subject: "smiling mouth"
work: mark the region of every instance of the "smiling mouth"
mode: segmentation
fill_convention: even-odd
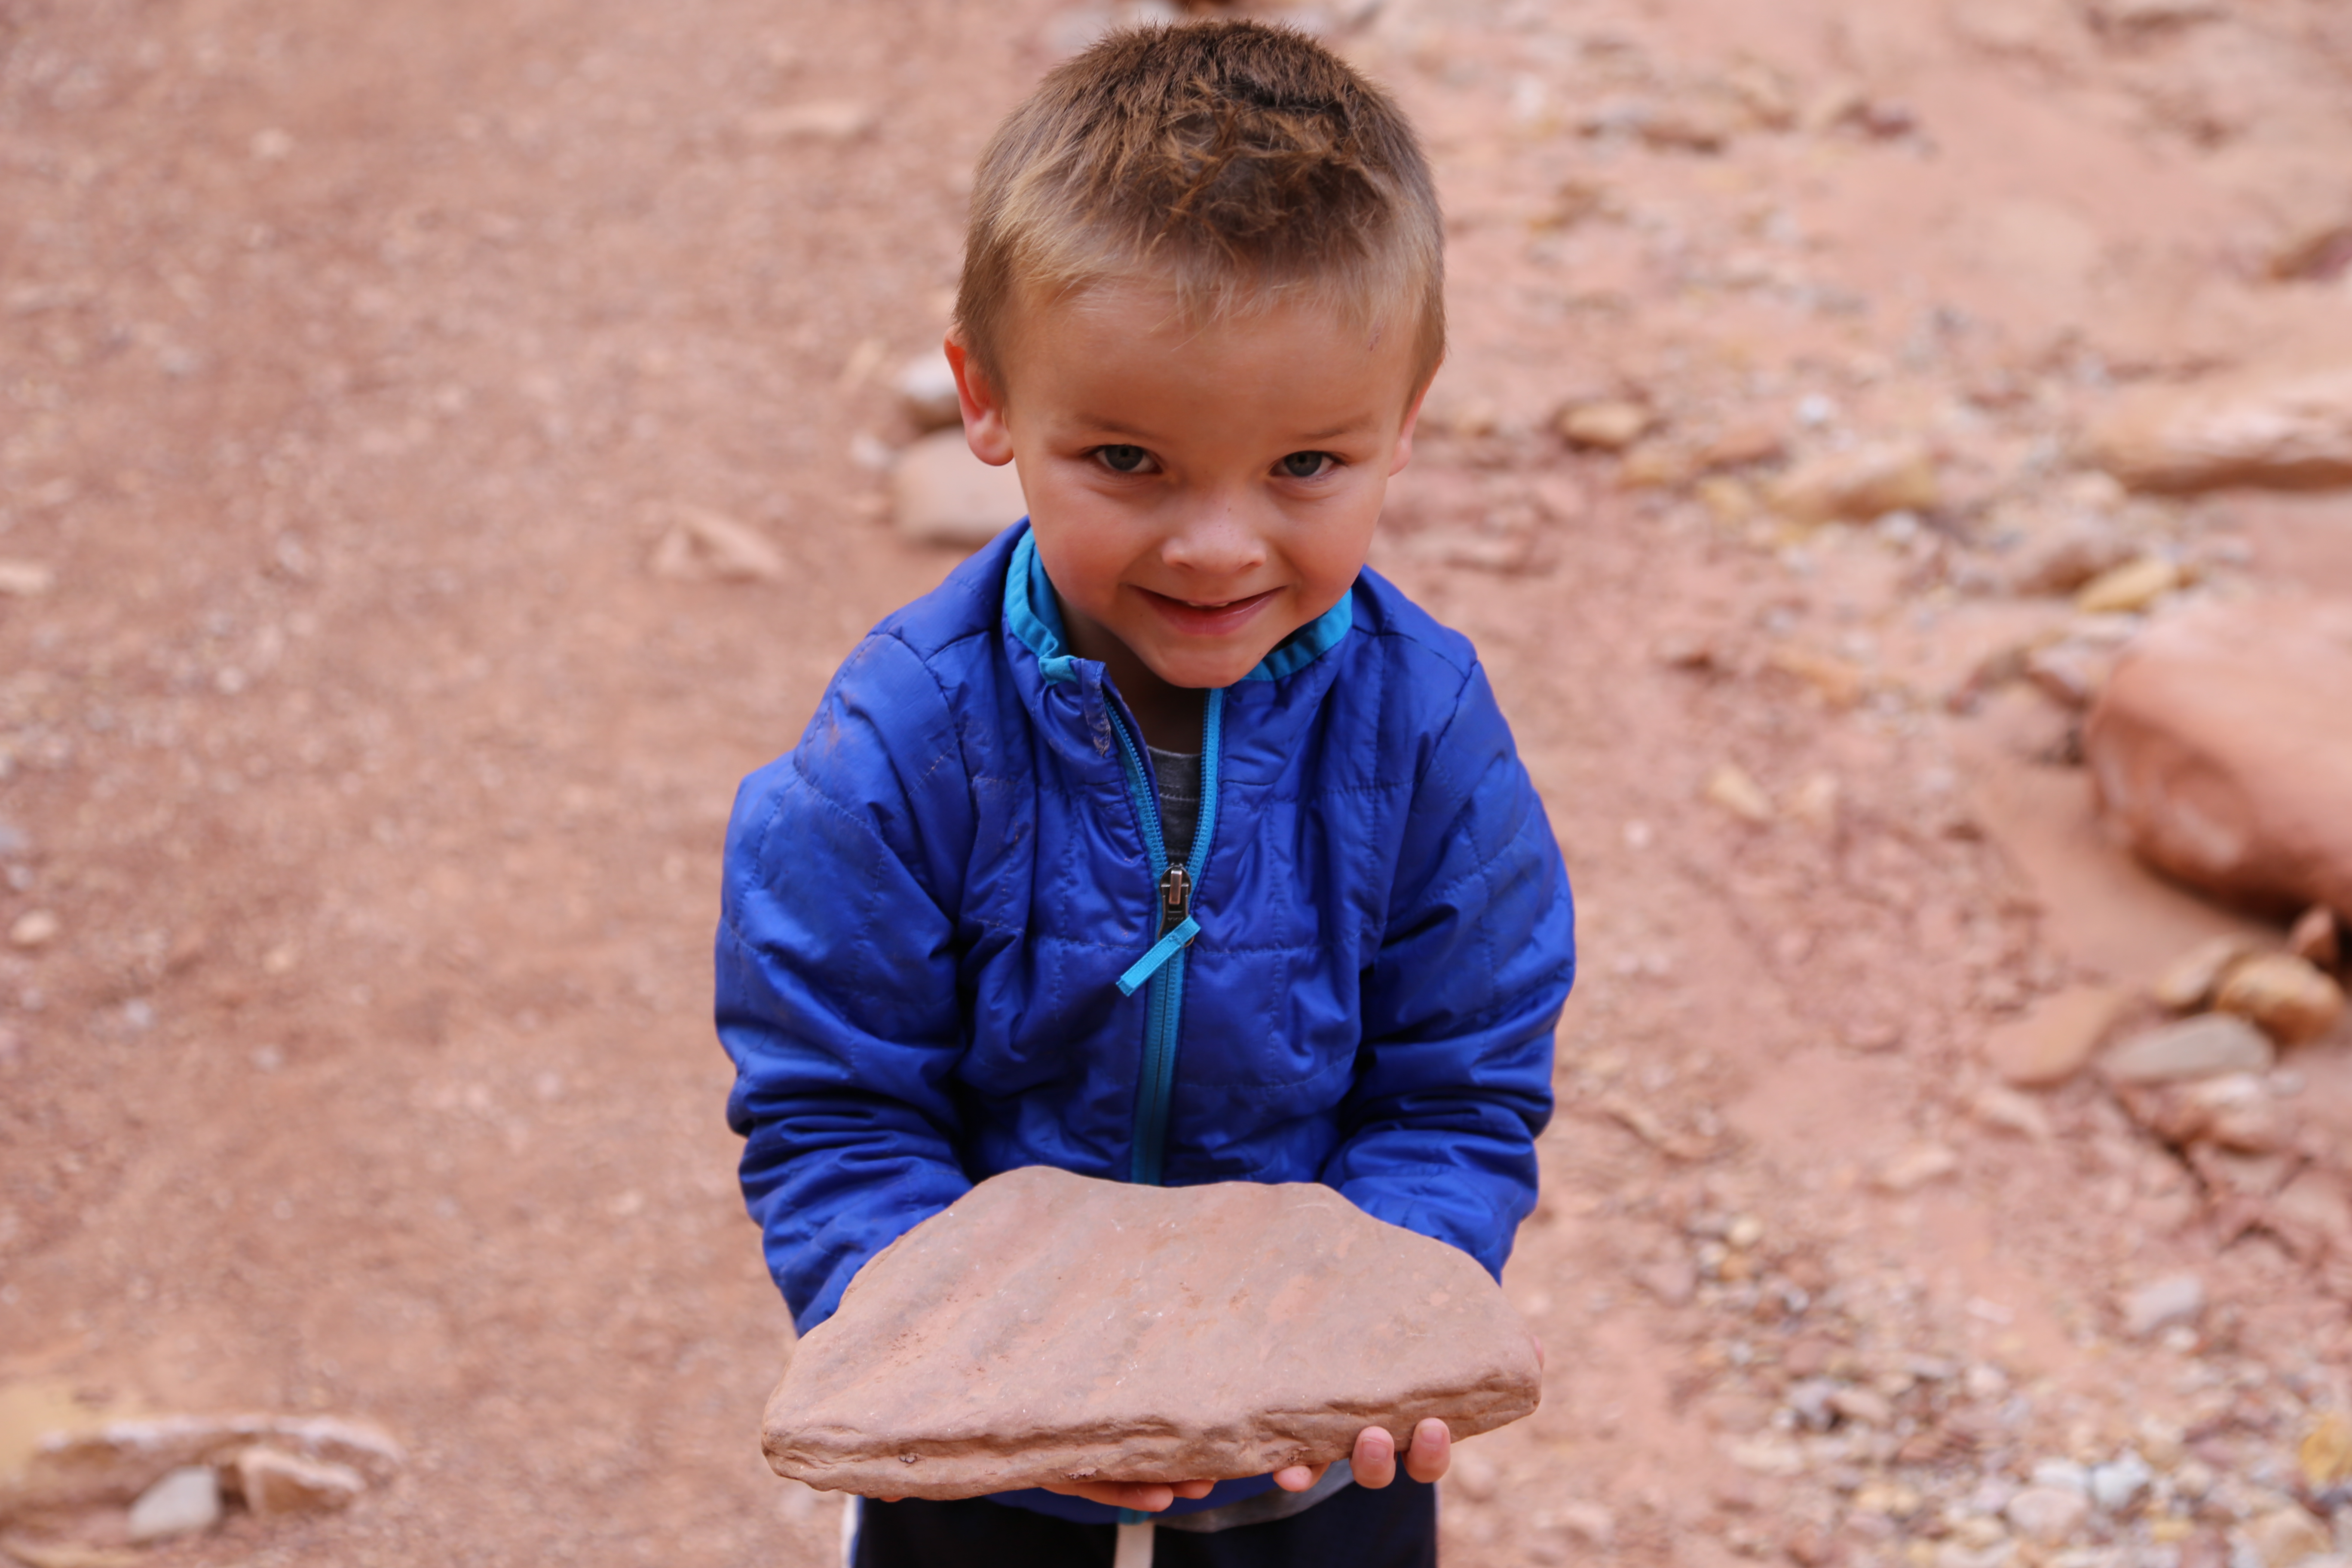
[[[1275,595],[1276,589],[1223,601],[1197,601],[1175,597],[1143,588],[1144,595],[1162,615],[1184,630],[1203,633],[1222,632],[1248,616],[1250,613]]]

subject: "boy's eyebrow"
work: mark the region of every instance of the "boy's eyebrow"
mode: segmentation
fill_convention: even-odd
[[[1132,437],[1144,440],[1151,439],[1151,433],[1142,428],[1130,426],[1118,420],[1090,416],[1083,422],[1094,430],[1109,434]]]
[[[1324,441],[1352,434],[1377,423],[1376,417],[1366,415],[1335,426],[1301,434],[1294,438],[1307,442]],[[1154,439],[1152,432],[1115,419],[1090,416],[1085,422],[1088,426],[1101,433],[1135,437],[1139,442]]]
[[[1378,421],[1370,416],[1350,420],[1330,427],[1305,433],[1297,438],[1309,442],[1328,440],[1355,433]]]

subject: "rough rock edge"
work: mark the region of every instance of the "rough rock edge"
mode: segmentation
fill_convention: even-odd
[[[1019,1458],[975,1466],[970,1456],[995,1446],[984,1440],[928,1441],[884,1453],[864,1440],[866,1435],[844,1428],[798,1427],[788,1440],[764,1436],[763,1450],[775,1472],[821,1490],[843,1490],[863,1495],[952,1500],[1068,1481],[1157,1480],[1183,1470],[1189,1479],[1232,1479],[1260,1476],[1292,1464],[1322,1465],[1348,1458],[1365,1426],[1382,1426],[1404,1450],[1418,1422],[1432,1415],[1445,1420],[1455,1441],[1491,1431],[1532,1414],[1538,1402],[1521,1388],[1482,1389],[1488,1402],[1473,1405],[1475,1394],[1407,1399],[1376,1411],[1324,1410],[1268,1415],[1259,1424],[1265,1434],[1229,1448],[1241,1461],[1200,1477],[1194,1455],[1213,1435],[1134,1438],[1115,1446],[1066,1435],[1055,1444],[1031,1448]],[[922,1473],[925,1460],[964,1460],[955,1477],[930,1479]]]

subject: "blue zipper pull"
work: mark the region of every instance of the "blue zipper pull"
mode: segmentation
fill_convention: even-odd
[[[1160,876],[1159,886],[1160,904],[1160,939],[1149,952],[1117,980],[1122,994],[1130,995],[1154,975],[1178,950],[1188,944],[1202,928],[1190,915],[1191,879],[1186,867],[1171,863]]]

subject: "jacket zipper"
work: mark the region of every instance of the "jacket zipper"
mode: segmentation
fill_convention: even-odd
[[[1186,863],[1176,864],[1168,853],[1159,807],[1157,784],[1129,721],[1122,715],[1117,726],[1129,785],[1156,879],[1158,929],[1155,944],[1117,982],[1124,995],[1148,984],[1145,1046],[1138,1094],[1129,1181],[1142,1185],[1161,1183],[1188,946],[1200,929],[1191,908],[1215,828],[1223,691],[1210,689],[1204,706],[1199,816]]]

